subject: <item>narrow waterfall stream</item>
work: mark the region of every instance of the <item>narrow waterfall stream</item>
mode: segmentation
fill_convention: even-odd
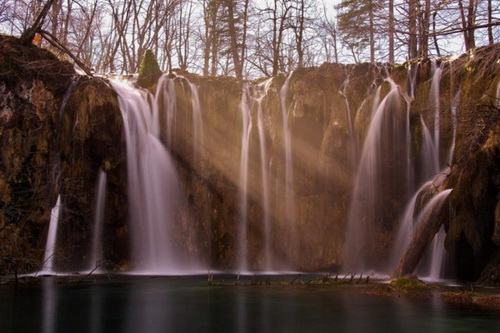
[[[288,93],[290,82],[294,72],[292,71],[287,77],[283,85],[280,90],[280,99],[283,127],[283,149],[285,160],[284,193],[280,194],[280,198],[284,198],[285,202],[285,218],[289,233],[288,236],[288,248],[295,252],[298,247],[298,239],[296,221],[296,215],[294,181],[294,172],[292,156],[292,138],[290,122],[291,116],[287,103]]]
[[[242,117],[242,134],[241,145],[240,166],[239,183],[240,207],[238,229],[237,261],[236,268],[240,271],[244,272],[248,271],[248,254],[247,247],[248,241],[247,237],[248,227],[247,221],[248,203],[248,167],[249,159],[250,141],[253,124],[252,126],[251,109],[246,90],[242,95],[240,104],[240,108]]]
[[[59,220],[60,213],[61,199],[58,195],[57,201],[51,212],[48,234],[45,248],[43,266],[42,271],[38,273],[41,275],[48,274],[48,275],[55,274],[56,272],[54,264],[55,259],[56,247],[57,232]]]
[[[94,225],[92,245],[91,253],[90,255],[89,270],[93,270],[95,268],[99,266],[99,260],[103,260],[103,230],[105,207],[106,203],[107,183],[107,176],[106,172],[101,169],[99,169],[96,185],[96,190],[94,216]]]

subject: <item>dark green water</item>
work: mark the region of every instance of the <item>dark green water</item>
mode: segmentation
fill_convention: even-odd
[[[209,287],[206,283],[206,277],[156,278],[118,276],[110,280],[100,279],[94,283],[82,285],[56,284],[52,278],[45,278],[41,284],[18,285],[17,291],[12,284],[0,286],[0,332],[255,332],[500,332],[500,312],[482,310],[472,307],[463,307],[442,302],[438,297],[415,299],[366,295],[353,288],[330,288],[326,289],[271,286]]]

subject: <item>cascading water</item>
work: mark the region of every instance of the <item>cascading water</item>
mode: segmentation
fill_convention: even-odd
[[[178,75],[172,78],[167,75],[163,75],[158,82],[155,94],[155,102],[158,107],[156,110],[153,121],[156,135],[166,135],[166,141],[169,146],[173,145],[174,138],[179,132],[184,122],[177,123],[179,112],[178,108],[180,107],[177,94],[182,93],[191,103],[187,106],[191,115],[192,129],[185,128],[186,132],[185,137],[193,138],[192,142],[193,160],[194,165],[199,167],[198,162],[200,156],[203,152],[204,142],[202,115],[197,86],[184,77]],[[175,85],[180,85],[182,89],[177,90]],[[160,130],[164,128],[164,133]]]
[[[44,266],[42,270],[39,274],[43,275],[44,274],[50,275],[55,273],[54,264],[57,234],[58,225],[60,213],[61,199],[60,195],[58,197],[55,206],[52,208],[50,221],[44,256]]]
[[[422,172],[424,179],[428,179],[435,176],[439,170],[439,157],[437,149],[436,151],[436,146],[432,136],[421,115],[420,119],[422,127],[422,159],[423,163]]]
[[[368,269],[366,260],[369,253],[372,252],[373,240],[369,237],[381,213],[379,209],[384,205],[383,198],[380,193],[382,184],[381,173],[381,167],[384,153],[381,149],[384,136],[388,134],[382,131],[390,117],[393,133],[394,145],[388,147],[391,151],[385,153],[396,154],[409,147],[396,147],[398,142],[406,142],[408,134],[406,132],[408,128],[407,123],[408,116],[402,117],[403,124],[395,122],[397,112],[401,112],[401,102],[402,97],[399,86],[394,83],[391,78],[385,79],[390,85],[391,90],[376,107],[363,147],[354,185],[348,221],[344,251],[344,269],[362,271]],[[398,185],[402,188],[406,188],[408,180],[404,178]],[[400,127],[405,133],[399,135]],[[395,138],[399,136],[403,137],[399,141]],[[408,152],[403,152],[405,158]]]
[[[271,236],[270,213],[270,203],[269,199],[270,195],[269,190],[269,170],[268,172],[269,164],[267,154],[264,123],[263,120],[262,100],[266,97],[268,88],[272,80],[272,78],[262,83],[259,87],[260,92],[258,93],[261,95],[255,98],[258,108],[258,128],[260,147],[262,189],[263,211],[264,217],[263,221],[264,227],[264,269],[268,271],[272,269]]]
[[[451,108],[452,138],[447,162],[448,166],[444,170],[440,171],[441,167],[439,154],[440,148],[440,114],[441,110],[440,101],[440,87],[442,74],[444,66],[444,61],[438,68],[435,61],[433,61],[433,76],[431,80],[431,85],[429,93],[429,104],[434,113],[434,131],[432,135],[422,116],[420,118],[422,129],[422,151],[421,156],[422,162],[422,178],[428,181],[416,191],[406,208],[401,220],[390,263],[392,267],[396,267],[400,257],[409,244],[419,225],[422,216],[427,208],[417,207],[415,204],[418,198],[434,192],[440,188],[444,182],[449,171],[449,165],[451,165],[455,145],[456,127],[456,114],[460,91],[455,96],[452,101]],[[443,270],[442,266],[446,252],[444,248],[444,243],[445,231],[443,226],[435,236],[428,253],[428,267],[422,267],[422,262],[418,269],[428,274],[428,278],[434,280],[439,279]],[[437,202],[441,204],[444,199],[448,196],[451,190],[444,190],[434,195],[426,207]],[[441,207],[430,206],[434,209],[438,209]]]
[[[251,109],[249,103],[247,93],[248,87],[245,88],[241,98],[240,107],[242,118],[242,137],[241,144],[240,167],[239,185],[240,197],[240,212],[238,230],[237,264],[239,270],[244,272],[248,270],[247,245],[248,241],[247,237],[248,227],[247,219],[248,203],[248,168],[250,144],[250,140],[252,129]]]
[[[159,112],[156,108],[156,104],[150,105],[148,93],[133,88],[126,83],[118,81],[112,81],[113,86],[117,93],[120,108],[124,122],[127,150],[127,164],[132,244],[132,261],[133,271],[138,273],[167,274],[183,272],[198,268],[198,262],[182,248],[183,241],[176,238],[179,234],[179,210],[181,203],[181,192],[177,173],[170,155],[160,140],[155,119],[160,119]]]
[[[439,158],[440,154],[440,114],[441,110],[440,105],[440,88],[441,78],[445,62],[442,62],[438,68],[436,62],[437,61],[432,61],[433,74],[429,96],[429,104],[434,111],[434,144],[436,153]],[[439,164],[439,159],[438,160],[438,166]]]
[[[294,179],[292,155],[292,140],[289,122],[289,111],[287,105],[287,98],[290,81],[293,74],[291,71],[280,90],[280,96],[281,108],[283,123],[283,140],[285,164],[284,194],[280,197],[285,198],[285,219],[287,223],[289,232],[288,243],[288,247],[293,253],[298,247],[298,238],[295,217],[295,204]]]
[[[443,270],[445,262],[446,249],[445,249],[444,245],[446,234],[444,226],[441,226],[433,241],[431,245],[431,257],[432,259],[430,265],[430,270],[427,278],[433,281],[439,280],[443,275]]]
[[[251,89],[245,85],[240,104],[243,125],[240,167],[240,214],[238,255],[238,268],[241,271],[248,271],[248,265],[247,251],[248,241],[247,237],[248,221],[247,213],[248,207],[248,182],[250,143],[251,133],[253,127],[251,114],[253,105],[257,105],[257,125],[260,151],[261,189],[261,202],[263,210],[263,249],[262,253],[263,261],[263,269],[268,272],[273,268],[271,247],[272,239],[271,231],[270,210],[269,163],[267,150],[263,112],[262,101],[267,95],[272,79],[268,79],[259,85],[253,87],[253,94],[250,93]]]
[[[94,216],[94,222],[93,239],[91,253],[90,258],[89,269],[92,270],[98,266],[98,261],[103,259],[103,254],[102,245],[103,239],[102,239],[106,198],[107,174],[100,168],[97,179],[96,190],[96,196]]]
[[[166,127],[166,140],[168,145],[172,144],[173,137],[175,133],[175,123],[177,107],[177,98],[174,79],[169,78],[167,75],[162,75],[157,84],[157,89],[155,94],[156,98],[157,111],[154,115],[153,120],[153,131],[157,136],[160,135],[163,121]],[[164,113],[160,114],[159,110],[164,110]]]
[[[203,126],[202,115],[199,97],[198,89],[194,83],[188,81],[190,89],[191,95],[192,112],[193,122],[193,130],[194,144],[193,148],[194,154],[195,164],[197,164],[199,155],[203,154],[204,140]]]
[[[59,194],[56,203],[51,212],[51,217],[49,223],[49,227],[44,255],[43,267],[40,274],[54,274],[56,273],[54,268],[56,245],[58,227],[61,208],[61,198]],[[61,127],[64,111],[68,101],[72,93],[78,85],[79,79],[77,78],[73,79],[63,97],[61,105],[59,109],[59,127],[57,140],[57,144],[59,145],[61,132]],[[56,160],[53,177],[57,181],[60,176],[60,148],[56,147]]]
[[[346,95],[346,90],[348,86],[349,82],[349,74],[346,74],[346,78],[342,84],[339,93],[344,98],[346,105],[346,113],[349,131],[350,143],[351,143],[350,148],[350,155],[352,166],[356,166],[356,146],[357,148],[356,139],[354,132],[353,123],[349,101]]]
[[[496,95],[496,106],[499,107],[500,107],[500,80],[497,84]]]

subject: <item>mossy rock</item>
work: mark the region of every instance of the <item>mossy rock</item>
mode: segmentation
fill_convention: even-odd
[[[394,280],[390,282],[388,289],[390,291],[400,292],[407,293],[416,290],[429,287],[430,286],[414,277],[402,277]]]
[[[149,48],[145,54],[140,66],[138,76],[137,84],[142,87],[147,89],[155,85],[160,77],[161,77],[162,73],[157,62],[156,58],[153,53]]]

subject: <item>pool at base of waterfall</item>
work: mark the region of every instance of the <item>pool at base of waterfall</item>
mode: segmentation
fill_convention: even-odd
[[[34,283],[0,285],[0,322],[1,332],[324,332],[328,331],[343,332],[480,332],[496,331],[500,324],[499,311],[472,306],[445,302],[438,291],[429,290],[424,297],[407,297],[397,294],[390,296],[371,293],[370,288],[387,289],[389,285],[382,285],[374,283],[343,286],[329,285],[311,285],[298,281],[291,283],[296,276],[292,275],[278,276],[274,275],[258,277],[259,281],[268,283],[255,283],[256,276],[215,275],[214,281],[227,282],[209,285],[206,276],[152,277],[121,275],[80,277],[77,283],[69,278],[45,277]],[[308,281],[306,276],[301,276],[301,281]]]

